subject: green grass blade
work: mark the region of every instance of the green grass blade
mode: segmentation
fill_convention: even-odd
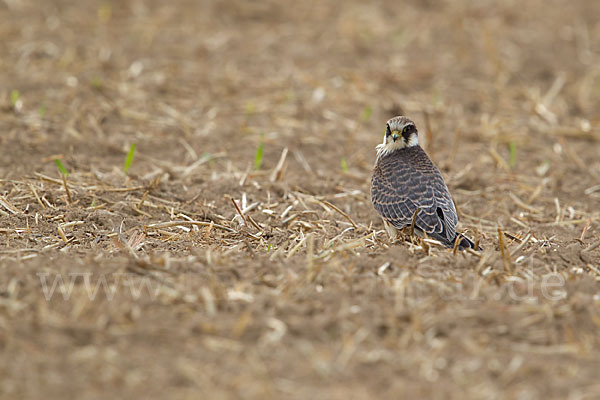
[[[131,144],[130,149],[127,155],[123,169],[123,173],[127,173],[132,164],[136,147],[136,143],[132,143],[134,144]]]
[[[341,167],[344,173],[347,173],[349,169],[348,170],[348,165],[347,161],[345,157],[342,157],[341,160]]]
[[[20,92],[17,90],[12,90],[10,94],[10,99],[12,107],[15,107],[20,97]]]
[[[65,177],[69,175],[69,173],[59,159],[55,159],[54,161],[58,168],[61,174],[65,176]]]
[[[93,77],[91,81],[91,87],[95,90],[101,90],[103,86],[102,78],[97,75]]]
[[[368,106],[363,110],[361,117],[362,122],[368,122],[372,115],[373,110],[372,107]]]
[[[254,170],[256,171],[260,169],[262,163],[264,150],[264,134],[261,134],[261,138],[255,155]]]
[[[516,164],[516,150],[516,144],[514,141],[510,141],[509,144],[509,164],[510,168],[514,168]]]

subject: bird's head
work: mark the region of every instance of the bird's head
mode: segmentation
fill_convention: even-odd
[[[413,121],[403,116],[397,116],[387,121],[383,143],[377,146],[378,153],[383,154],[388,153],[395,150],[418,145],[419,144],[418,137],[418,132],[416,126]]]
[[[414,122],[403,116],[398,116],[387,121],[385,135],[383,144],[387,146],[393,146],[398,148],[407,147],[418,145],[418,132]]]

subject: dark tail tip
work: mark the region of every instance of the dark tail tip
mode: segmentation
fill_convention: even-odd
[[[463,250],[470,248],[480,251],[483,249],[479,246],[476,247],[475,243],[471,240],[465,236],[461,234],[458,234],[456,240],[459,240],[458,249],[462,251]]]

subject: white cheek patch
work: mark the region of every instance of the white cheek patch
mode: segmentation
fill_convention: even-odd
[[[419,144],[418,138],[417,134],[413,133],[409,138],[407,145],[407,147],[415,146]]]
[[[383,143],[377,146],[376,145],[377,155],[378,158],[386,155],[396,150],[401,149],[407,147],[415,146],[419,144],[417,134],[413,133],[409,138],[408,142],[406,142],[402,139],[395,141],[391,140],[387,141],[388,137],[384,136]]]

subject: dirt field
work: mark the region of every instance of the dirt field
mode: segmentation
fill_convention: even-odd
[[[600,2],[591,0],[457,1],[321,1],[295,2],[271,1],[62,1],[1,0],[0,15],[0,397],[8,399],[60,398],[283,399],[600,399],[600,18]],[[416,121],[424,147],[442,171],[459,209],[460,229],[481,243],[484,251],[457,253],[417,239],[391,245],[368,197],[371,170],[387,119],[401,113]],[[130,145],[137,145],[130,169],[123,172]],[[54,160],[58,159],[70,173],[64,181]]]

